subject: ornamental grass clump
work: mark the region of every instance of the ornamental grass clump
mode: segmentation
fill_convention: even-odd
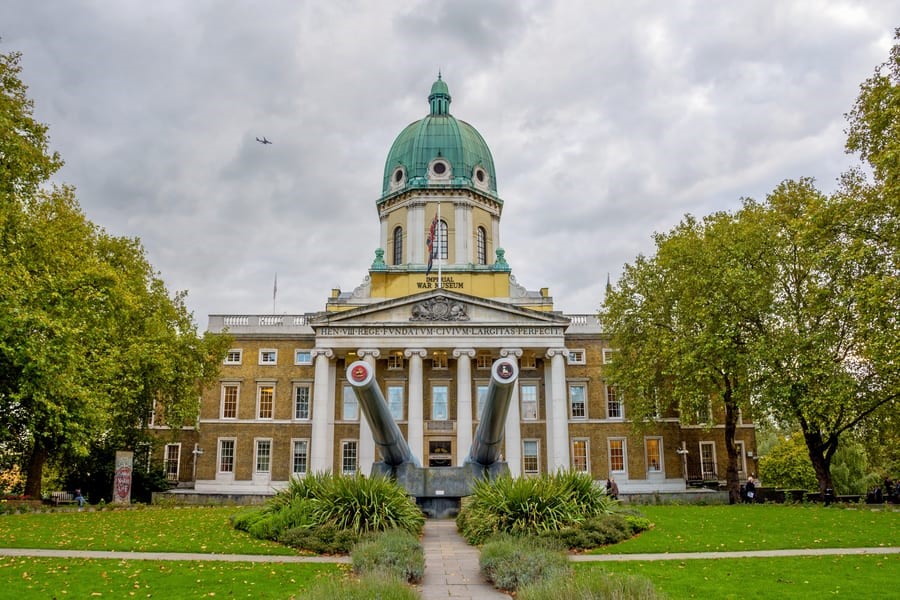
[[[481,549],[479,564],[482,574],[497,587],[505,591],[513,592],[523,586],[549,578],[563,578],[571,576],[567,555],[556,546],[544,540],[528,536],[515,536],[502,534],[487,541]]]
[[[424,524],[424,517],[418,507],[394,481],[382,476],[366,477],[362,475],[348,476],[317,473],[294,480],[261,508],[239,514],[232,519],[235,528],[246,531],[257,538],[275,540],[285,544],[318,552],[345,552],[364,534],[398,528],[418,535]]]
[[[351,554],[354,573],[359,575],[376,574],[385,574],[410,583],[419,583],[424,575],[425,564],[424,550],[416,537],[406,531],[400,530],[390,530],[365,539],[354,547]]]
[[[516,593],[517,600],[558,600],[562,598],[569,600],[592,600],[596,599],[613,600],[657,600],[665,597],[657,593],[651,581],[643,577],[617,574],[593,574],[589,577],[555,576],[521,586]]]
[[[421,597],[416,591],[399,579],[382,575],[368,575],[356,580],[327,578],[321,580],[303,592],[301,597],[306,600],[417,600]]]

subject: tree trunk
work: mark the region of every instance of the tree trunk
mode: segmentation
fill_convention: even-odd
[[[49,452],[40,441],[36,439],[29,460],[27,471],[27,476],[24,490],[24,494],[34,499],[40,499],[42,494],[42,481],[43,467],[48,457]]]
[[[817,478],[820,493],[824,500],[826,490],[834,490],[832,479],[830,472],[830,456],[826,457],[826,449],[819,432],[810,432],[804,430],[803,434],[805,439],[809,456]]]
[[[738,449],[735,443],[735,436],[738,417],[738,408],[734,405],[732,393],[730,387],[728,387],[723,398],[725,407],[725,443],[727,454],[726,479],[726,485],[729,497],[729,504],[741,503],[740,484],[738,473]]]

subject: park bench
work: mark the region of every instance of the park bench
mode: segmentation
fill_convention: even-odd
[[[74,494],[72,492],[62,491],[54,491],[50,493],[50,500],[55,506],[59,506],[61,504],[68,504],[77,503]]]

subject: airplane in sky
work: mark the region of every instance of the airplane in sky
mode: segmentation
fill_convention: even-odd
[[[261,139],[258,137],[256,137],[256,141],[257,141],[262,144],[272,144],[272,142],[268,140],[264,135],[262,139]]]

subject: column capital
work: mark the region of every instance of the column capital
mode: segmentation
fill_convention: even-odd
[[[376,359],[380,357],[381,353],[380,349],[364,348],[359,348],[356,353],[359,358],[362,359],[366,358],[367,356],[371,356]]]
[[[425,358],[427,355],[427,350],[423,348],[409,348],[404,350],[404,355],[407,359],[416,356],[420,358]]]
[[[508,357],[512,356],[518,359],[522,356],[523,352],[521,348],[501,348],[500,353],[499,353],[501,357]]]
[[[472,348],[457,348],[452,351],[452,356],[457,359],[463,357],[461,356],[466,356],[470,359],[476,357],[476,350]]]
[[[311,355],[314,359],[319,356],[323,356],[329,359],[334,358],[334,353],[332,349],[328,348],[315,348],[311,350]]]
[[[567,348],[561,347],[555,348],[548,348],[546,354],[546,358],[552,359],[556,356],[560,356],[564,358],[569,354]]]

